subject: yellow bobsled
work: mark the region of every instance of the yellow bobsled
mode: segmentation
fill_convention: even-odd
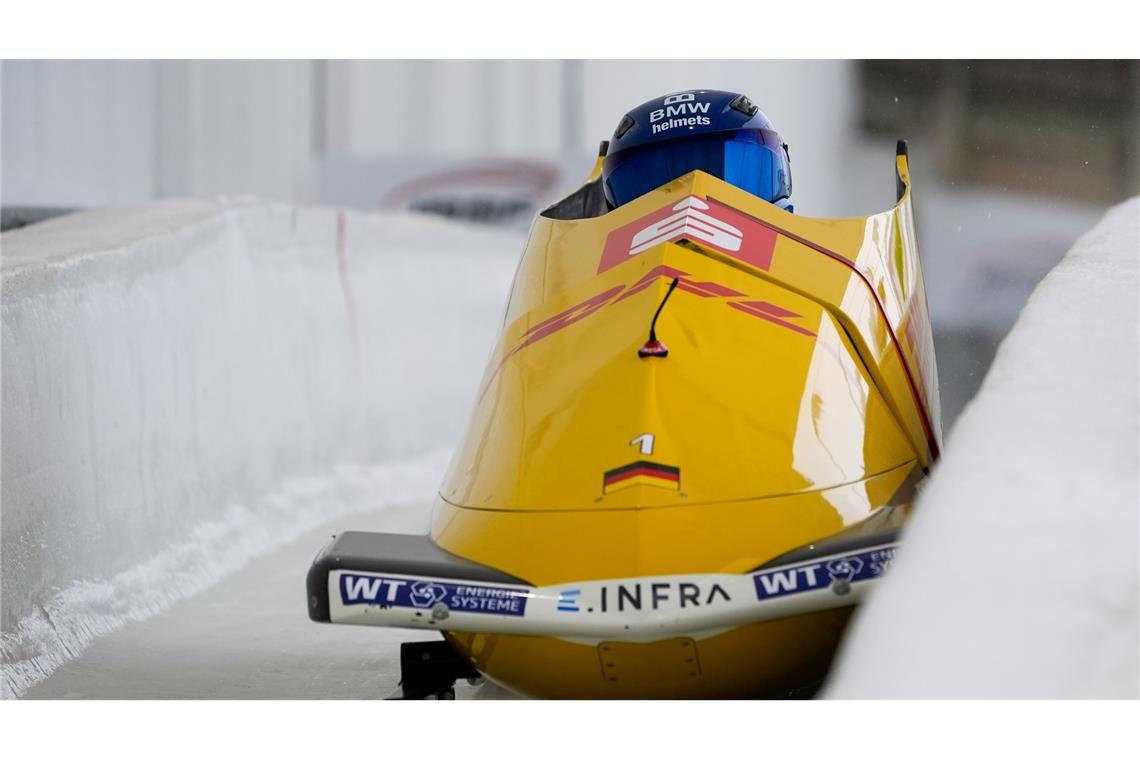
[[[308,576],[309,614],[315,621],[438,629],[446,640],[404,652],[404,694],[444,694],[457,676],[482,674],[523,695],[564,698],[780,696],[821,682],[854,604],[890,566],[915,487],[939,452],[940,426],[935,359],[913,222],[905,143],[895,156],[899,203],[887,212],[860,218],[815,219],[794,215],[701,171],[688,174],[614,210],[607,212],[598,175],[536,218],[512,288],[503,331],[485,372],[470,421],[439,492],[429,537],[346,532],[320,553]]]

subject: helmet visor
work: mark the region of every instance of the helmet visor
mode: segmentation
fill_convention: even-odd
[[[607,198],[616,208],[689,172],[700,170],[724,180],[769,202],[788,197],[791,191],[790,168],[785,150],[777,134],[770,130],[750,129],[714,133],[641,146],[606,158],[603,165],[604,184]]]

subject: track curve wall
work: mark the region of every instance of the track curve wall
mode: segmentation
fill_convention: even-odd
[[[1110,698],[1139,696],[1140,674],[1138,609],[1140,605],[1140,479],[1138,375],[1138,265],[1140,258],[1140,197],[1117,206],[1075,244],[1058,266],[1040,283],[1001,347],[977,396],[965,410],[920,498],[896,568],[855,617],[826,693],[829,697]]]
[[[516,234],[459,226],[429,217],[294,207],[252,200],[177,201],[73,215],[2,236],[2,509],[0,513],[0,613],[6,693],[17,694],[109,625],[93,608],[115,608],[115,585],[101,585],[201,533],[202,527],[232,521],[235,503],[248,511],[273,508],[269,495],[292,479],[347,463],[397,462],[427,456],[443,477],[438,447],[454,444],[505,309],[505,298],[522,242]]]

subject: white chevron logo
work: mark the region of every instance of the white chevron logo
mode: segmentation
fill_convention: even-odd
[[[690,237],[714,245],[727,252],[735,252],[740,250],[743,239],[743,231],[707,213],[710,205],[695,196],[691,196],[682,200],[673,207],[674,213],[636,233],[631,241],[630,256],[636,255],[664,241]]]

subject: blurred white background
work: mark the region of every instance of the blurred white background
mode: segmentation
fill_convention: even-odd
[[[81,206],[129,203],[171,196],[250,193],[301,203],[317,200],[318,169],[324,158],[354,156],[458,160],[515,157],[576,164],[587,173],[599,141],[607,138],[626,109],[665,92],[696,87],[735,89],[750,93],[793,146],[797,202],[822,214],[841,212],[842,193],[833,176],[856,121],[855,63],[845,61],[562,61],[558,60],[216,61],[5,61],[3,65],[3,201],[8,206]],[[882,198],[891,201],[888,182]]]

